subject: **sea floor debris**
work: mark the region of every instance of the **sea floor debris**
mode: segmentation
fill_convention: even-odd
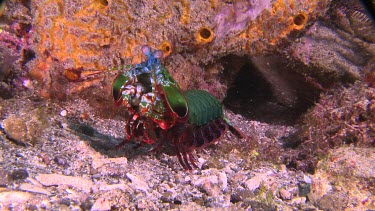
[[[345,147],[335,150],[318,165],[315,175],[287,168],[283,163],[283,139],[296,131],[296,126],[276,125],[248,120],[242,116],[228,111],[228,115],[232,122],[247,134],[252,140],[237,142],[229,132],[223,140],[199,153],[198,158],[200,169],[191,171],[184,171],[178,164],[177,158],[166,151],[154,154],[142,148],[134,150],[131,143],[122,150],[113,149],[123,138],[123,117],[119,114],[113,114],[108,118],[104,118],[99,115],[100,111],[88,106],[86,101],[81,99],[62,103],[46,101],[33,101],[26,97],[21,97],[16,99],[2,100],[0,104],[1,122],[0,136],[1,140],[0,155],[0,205],[2,209],[73,209],[77,210],[116,209],[124,208],[153,210],[162,209],[179,209],[183,210],[219,208],[231,209],[276,210],[313,209],[334,209],[324,201],[333,196],[338,200],[345,200],[349,193],[353,208],[360,209],[365,208],[369,209],[374,207],[373,190],[371,185],[374,180],[373,175],[365,173],[375,158],[371,148],[363,150],[353,147]],[[9,133],[14,137],[27,137],[24,130],[17,130],[18,127],[3,127],[8,118],[18,118],[14,115],[19,112],[30,113],[29,121],[43,121],[47,118],[49,123],[43,127],[43,132],[34,142],[25,144],[9,139]],[[341,177],[346,178],[350,176],[353,180],[360,179],[361,187],[352,187],[351,183],[339,182],[333,187],[327,185],[331,181],[335,181]],[[345,168],[353,169],[349,172],[336,165],[341,160],[345,163]],[[27,121],[11,121],[15,124],[27,125]],[[34,111],[43,109],[43,119]],[[42,124],[31,124],[28,131]],[[327,172],[326,165],[332,166],[331,172]]]

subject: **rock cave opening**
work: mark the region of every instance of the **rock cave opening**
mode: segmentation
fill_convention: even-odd
[[[271,124],[295,125],[302,114],[306,112],[319,98],[320,91],[307,82],[303,75],[298,73],[299,65],[290,65],[286,64],[284,59],[278,56],[273,55],[271,56],[264,56],[252,58],[241,56],[229,56],[222,59],[222,64],[224,68],[223,75],[228,87],[226,96],[223,102],[225,107],[234,112],[242,115],[250,120],[254,120]]]

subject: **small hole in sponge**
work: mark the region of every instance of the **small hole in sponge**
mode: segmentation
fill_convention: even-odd
[[[199,33],[200,33],[200,36],[205,39],[207,39],[211,37],[212,36],[211,31],[206,28],[202,28]]]
[[[197,34],[197,38],[196,38],[198,43],[207,43],[212,41],[214,37],[214,33],[210,28],[206,27],[202,27],[198,30]]]
[[[163,45],[160,46],[160,50],[162,50],[164,54],[164,58],[165,57],[171,54],[172,52],[172,46],[170,42],[167,41],[161,44]]]
[[[109,3],[108,0],[99,0],[99,3],[104,6],[108,6]]]
[[[293,22],[297,27],[303,27],[306,23],[308,19],[307,15],[304,13],[301,13],[297,14],[295,17],[294,15]]]

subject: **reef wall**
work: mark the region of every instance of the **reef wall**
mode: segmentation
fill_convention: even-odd
[[[224,99],[227,84],[219,82],[219,75],[222,71],[222,65],[215,65],[219,59],[228,55],[247,55],[251,56],[264,54],[272,52],[297,35],[299,31],[310,25],[320,16],[325,13],[330,1],[326,0],[308,1],[277,0],[227,1],[205,1],[201,0],[193,1],[184,0],[178,1],[136,1],[104,0],[86,1],[60,0],[46,1],[32,1],[28,6],[32,15],[31,41],[36,57],[33,61],[27,64],[31,76],[43,84],[42,95],[48,97],[58,89],[60,93],[64,90],[68,93],[79,92],[85,88],[109,79],[103,76],[111,67],[136,63],[141,60],[140,46],[147,44],[154,48],[161,48],[165,54],[165,64],[172,74],[184,89],[196,87],[219,87],[210,91],[218,97]],[[67,86],[69,82],[76,82]]]

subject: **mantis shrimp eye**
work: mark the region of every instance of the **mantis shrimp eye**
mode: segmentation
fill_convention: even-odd
[[[142,47],[142,52],[147,56],[149,56],[151,53],[151,48],[149,46],[145,45],[143,46]]]
[[[162,58],[164,53],[162,53],[164,52],[160,50],[156,50],[155,52],[154,50],[154,57],[158,59]]]

